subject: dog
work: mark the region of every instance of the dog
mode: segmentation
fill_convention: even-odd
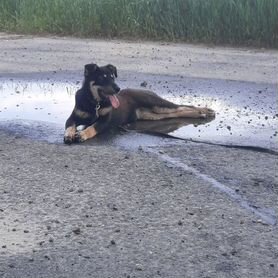
[[[212,109],[183,105],[177,105],[160,97],[152,91],[140,89],[126,89],[120,90],[119,86],[114,82],[117,77],[117,68],[110,64],[100,67],[96,64],[85,64],[84,73],[84,79],[82,87],[76,92],[75,99],[75,106],[70,116],[67,120],[65,126],[64,143],[68,144],[82,142],[92,138],[110,127],[123,125],[134,122],[138,120],[149,120],[153,121],[166,119],[179,118],[195,118],[206,119],[215,117],[215,113]],[[77,131],[77,127],[81,125],[85,126],[85,130]]]

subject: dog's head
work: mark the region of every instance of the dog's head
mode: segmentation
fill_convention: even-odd
[[[88,84],[92,95],[97,102],[100,102],[109,99],[111,103],[114,108],[118,108],[119,104],[118,98],[115,96],[120,90],[119,86],[115,83],[115,79],[117,76],[117,71],[116,67],[110,64],[100,67],[94,63],[85,65],[84,75],[85,79],[85,83]]]

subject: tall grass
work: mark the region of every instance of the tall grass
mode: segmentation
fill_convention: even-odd
[[[89,36],[124,37],[137,37],[152,39],[156,39],[233,44],[245,44],[278,47],[278,0],[0,0],[0,30],[29,33],[51,33],[67,35]]]

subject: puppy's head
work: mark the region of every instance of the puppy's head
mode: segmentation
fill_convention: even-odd
[[[89,85],[91,93],[95,100],[99,102],[105,100],[110,99],[111,104],[114,108],[118,108],[119,102],[115,94],[117,94],[120,90],[119,86],[115,83],[115,79],[117,76],[117,71],[116,67],[110,64],[100,67],[95,64],[86,64],[84,72],[85,82]]]

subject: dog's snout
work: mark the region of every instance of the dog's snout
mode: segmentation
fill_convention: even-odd
[[[118,93],[120,91],[120,87],[116,84],[113,84],[113,89]]]

